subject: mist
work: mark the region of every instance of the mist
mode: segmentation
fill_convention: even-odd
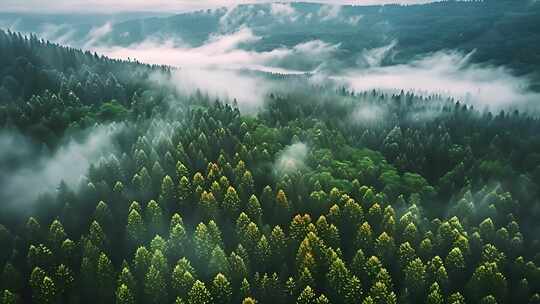
[[[198,90],[205,91],[213,96],[231,100],[236,98],[241,105],[245,105],[249,108],[260,106],[264,98],[275,85],[272,81],[265,78],[244,73],[244,70],[289,75],[311,74],[313,82],[329,84],[334,82],[340,86],[344,86],[356,91],[366,91],[377,89],[394,93],[403,90],[422,95],[438,94],[454,98],[477,107],[495,110],[506,108],[535,108],[534,104],[540,95],[529,90],[532,81],[526,76],[516,77],[511,70],[501,66],[473,63],[474,52],[468,53],[452,50],[443,50],[428,54],[419,54],[416,59],[406,63],[394,64],[394,55],[399,52],[399,42],[395,41],[377,48],[364,50],[356,56],[356,61],[352,65],[340,56],[341,45],[328,43],[322,40],[309,40],[290,47],[281,46],[267,51],[256,51],[252,47],[264,37],[257,36],[250,28],[243,26],[235,32],[224,34],[213,34],[203,45],[194,47],[179,41],[148,41],[127,47],[97,47],[91,49],[114,58],[133,58],[146,63],[170,65],[180,68],[171,79],[176,83],[180,91],[188,93]],[[294,16],[294,12],[280,6],[274,11],[285,16]],[[337,14],[330,7],[324,9],[325,19]]]
[[[539,100],[540,94],[530,91],[531,82],[529,78],[525,76],[520,77],[514,76],[510,70],[504,67],[499,67],[486,64],[477,64],[471,62],[472,53],[465,54],[457,51],[445,50],[423,56],[416,60],[405,64],[391,65],[386,66],[376,65],[363,69],[350,69],[339,75],[330,77],[357,91],[363,91],[375,89],[385,90],[391,92],[412,91],[420,95],[439,94],[443,96],[453,97],[464,102],[478,107],[496,110],[508,107],[513,108],[536,109],[535,103]]]
[[[286,147],[280,152],[278,157],[274,165],[274,170],[276,175],[279,176],[296,173],[306,168],[305,162],[307,157],[308,152],[308,148],[306,144],[299,142]]]
[[[46,147],[38,145],[17,131],[11,131],[3,130],[0,134],[0,144],[2,148],[0,152],[0,163],[4,169],[0,173],[0,198],[4,202],[3,206],[22,210],[30,207],[41,194],[57,188],[63,180],[69,187],[76,187],[87,172],[91,163],[97,162],[104,153],[114,152],[113,135],[119,130],[119,126],[111,125],[107,126],[97,126],[85,131],[81,140],[66,138],[64,144],[54,151],[49,151]]]
[[[317,37],[311,37],[292,45],[275,45],[270,48],[259,48],[258,44],[268,37],[245,25],[247,18],[255,18],[261,14],[272,14],[278,22],[292,22],[309,16],[302,15],[288,2],[269,4],[259,11],[253,6],[246,10],[241,10],[236,7],[225,8],[226,12],[219,21],[221,28],[200,45],[191,45],[178,37],[149,37],[144,41],[127,46],[111,45],[108,36],[114,29],[115,23],[107,22],[93,27],[81,38],[65,24],[46,24],[42,26],[43,36],[56,42],[71,45],[81,45],[86,49],[117,59],[129,59],[152,64],[169,65],[177,68],[170,78],[155,74],[150,80],[158,84],[172,86],[181,94],[189,95],[200,91],[212,97],[229,101],[236,100],[243,112],[255,112],[262,106],[267,95],[276,90],[305,90],[309,88],[292,85],[271,79],[268,74],[308,76],[311,85],[343,87],[356,91],[382,90],[391,93],[396,93],[402,90],[413,92],[418,95],[427,96],[435,94],[456,99],[479,108],[493,110],[516,108],[527,110],[537,110],[536,102],[540,95],[530,89],[532,80],[527,76],[517,76],[507,67],[474,63],[474,52],[467,53],[456,50],[441,50],[433,53],[419,54],[412,61],[396,63],[394,57],[401,52],[399,41],[388,38],[388,44],[352,53],[342,47],[342,42],[329,42]],[[340,5],[325,3],[309,18],[319,18],[321,23],[338,20],[362,27],[362,16],[347,16]],[[365,116],[366,110],[356,110],[356,115]]]
[[[112,58],[125,59],[134,59],[147,63],[173,66],[178,68],[173,71],[171,77],[157,74],[149,79],[157,84],[175,87],[178,93],[188,95],[192,94],[198,91],[206,93],[213,98],[218,98],[230,101],[236,99],[241,109],[248,112],[252,112],[262,105],[266,96],[274,89],[278,89],[278,83],[269,79],[260,74],[268,73],[275,74],[299,75],[310,73],[334,58],[333,54],[339,49],[339,45],[332,45],[319,40],[314,40],[301,43],[291,48],[280,48],[265,52],[261,52],[246,49],[251,44],[258,41],[261,37],[256,36],[251,29],[244,27],[230,34],[214,35],[202,46],[193,47],[182,42],[173,40],[159,41],[148,40],[142,43],[126,47],[112,47],[102,46],[91,49]]]

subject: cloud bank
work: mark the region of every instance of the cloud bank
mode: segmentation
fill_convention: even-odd
[[[304,22],[298,11],[290,3],[273,3],[262,7],[251,6],[247,9],[230,8],[225,11],[221,10],[220,29],[200,45],[192,46],[178,39],[157,40],[153,38],[125,47],[107,45],[108,35],[114,28],[114,24],[108,22],[92,29],[81,39],[65,24],[44,24],[42,32],[44,36],[57,42],[69,44],[75,40],[86,49],[119,59],[135,59],[141,62],[179,67],[168,81],[177,88],[179,93],[190,94],[199,91],[227,100],[237,99],[242,110],[253,110],[260,106],[269,92],[284,86],[255,73],[244,73],[250,71],[296,75],[309,74],[311,83],[328,87],[332,84],[343,86],[359,91],[378,89],[390,92],[411,91],[423,95],[442,94],[482,108],[487,107],[493,110],[508,107],[532,108],[539,99],[538,94],[529,91],[531,81],[526,77],[517,77],[503,67],[475,64],[471,60],[474,54],[465,54],[451,50],[444,50],[430,54],[418,54],[415,60],[395,65],[393,57],[400,52],[399,41],[392,41],[388,44],[370,49],[365,49],[355,54],[342,47],[340,43],[332,43],[313,37],[289,46],[277,45],[270,49],[257,50],[258,43],[265,39],[264,33],[245,26],[246,19],[271,14],[279,22]],[[314,14],[322,23],[346,17],[339,5],[322,5]],[[156,76],[152,80],[163,84],[164,77]]]
[[[513,76],[510,70],[503,67],[498,67],[482,64],[476,64],[471,62],[472,53],[466,54],[454,51],[440,51],[405,64],[382,66],[375,65],[365,69],[351,69],[338,76],[332,76],[331,78],[339,81],[358,91],[363,91],[375,89],[380,89],[395,92],[402,90],[415,92],[419,94],[440,94],[444,96],[454,97],[470,104],[481,107],[487,107],[491,109],[500,109],[506,107],[538,108],[536,104],[540,99],[540,94],[529,91],[530,81],[527,77],[521,77]]]
[[[261,77],[244,74],[244,70],[285,74],[310,74],[312,83],[326,85],[333,83],[351,88],[356,91],[366,91],[377,89],[390,92],[411,91],[423,95],[439,94],[445,96],[454,97],[464,102],[483,108],[494,110],[506,107],[532,107],[539,98],[538,94],[529,91],[530,81],[527,77],[516,77],[506,68],[472,63],[471,58],[474,54],[467,54],[450,50],[445,50],[430,54],[420,55],[413,61],[403,64],[392,64],[392,57],[399,49],[399,41],[393,41],[387,45],[363,51],[357,55],[357,60],[352,65],[339,56],[340,44],[330,44],[321,40],[309,40],[290,47],[280,47],[267,51],[256,51],[251,48],[262,38],[246,27],[242,27],[234,33],[220,35],[215,34],[203,45],[195,47],[172,41],[159,42],[150,40],[128,47],[98,47],[92,49],[114,58],[134,58],[147,63],[171,65],[181,68],[171,78],[177,85],[180,91],[188,93],[198,90],[205,91],[214,96],[231,100],[235,97],[241,104],[252,106],[261,102],[269,91],[277,85]]]
[[[217,97],[230,100],[236,99],[243,110],[252,111],[262,104],[265,97],[272,89],[277,88],[276,83],[262,77],[245,71],[297,75],[311,72],[334,58],[334,54],[339,50],[339,45],[332,45],[319,40],[308,41],[289,48],[284,47],[262,52],[255,51],[245,47],[259,41],[261,37],[256,36],[251,29],[244,27],[230,34],[220,35],[213,35],[207,42],[200,46],[194,47],[170,40],[162,42],[149,40],[142,43],[126,47],[108,47],[104,46],[89,48],[113,58],[124,59],[131,58],[147,63],[173,66],[180,68],[173,72],[171,78],[166,78],[161,75],[154,75],[151,80],[159,84],[174,85],[179,93],[190,95],[197,91],[207,92],[213,98]]]

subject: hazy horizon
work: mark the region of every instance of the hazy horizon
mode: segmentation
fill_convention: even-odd
[[[355,5],[359,6],[370,5],[395,4],[421,4],[433,2],[437,2],[439,0],[315,0],[295,1],[281,0],[283,1],[261,0],[203,0],[199,1],[187,0],[149,0],[151,1],[139,0],[132,1],[124,0],[62,0],[45,3],[39,0],[5,0],[0,3],[0,11],[4,12],[45,14],[72,13],[77,13],[81,14],[94,13],[108,14],[138,12],[161,13],[165,12],[169,14],[180,13],[203,9],[210,9],[240,5],[271,3],[313,3],[331,5]]]

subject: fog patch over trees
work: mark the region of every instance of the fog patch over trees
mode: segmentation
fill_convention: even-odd
[[[2,148],[0,155],[0,161],[3,169],[0,175],[0,197],[4,203],[2,207],[25,210],[31,209],[34,202],[38,196],[58,187],[61,181],[75,189],[86,175],[91,164],[99,161],[101,157],[115,151],[113,137],[121,126],[109,126],[99,126],[85,130],[84,134],[77,136],[79,138],[66,138],[59,147],[51,151],[43,145],[36,144],[28,138],[16,131],[1,131],[0,136],[0,141]]]

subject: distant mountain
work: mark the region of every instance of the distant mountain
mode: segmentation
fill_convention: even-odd
[[[128,45],[150,39],[173,39],[195,46],[203,44],[211,35],[234,32],[243,27],[248,27],[262,39],[245,47],[260,50],[272,50],[282,46],[291,47],[300,43],[316,39],[335,44],[340,44],[341,55],[353,60],[362,50],[380,47],[397,40],[396,52],[389,63],[405,62],[418,55],[444,49],[458,49],[467,52],[476,50],[473,60],[501,65],[508,65],[521,73],[532,73],[540,63],[540,3],[527,4],[520,2],[472,2],[450,1],[422,5],[402,6],[396,5],[374,6],[352,6],[334,7],[308,3],[244,5],[229,9],[204,10],[162,18],[150,18],[126,21],[114,25],[109,33],[101,38],[102,43]]]
[[[166,17],[134,18],[106,23],[102,16],[100,24],[85,22],[67,22],[68,27],[51,28],[43,37],[78,47],[89,46],[89,39],[92,45],[127,46],[150,40],[156,42],[169,41],[193,47],[204,45],[212,36],[233,33],[243,28],[248,28],[260,39],[240,46],[243,48],[260,51],[270,51],[285,47],[289,48],[308,41],[319,40],[332,45],[339,45],[338,58],[348,65],[357,64],[363,51],[388,46],[394,46],[387,56],[375,59],[375,63],[383,65],[405,63],[418,56],[444,49],[460,50],[467,53],[475,50],[472,61],[507,66],[519,74],[534,74],[540,65],[540,2],[487,1],[477,2],[450,1],[420,5],[403,6],[397,5],[371,6],[331,6],[309,3],[240,5],[233,8],[224,8],[191,12]],[[60,17],[58,23],[62,24],[65,20]]]

